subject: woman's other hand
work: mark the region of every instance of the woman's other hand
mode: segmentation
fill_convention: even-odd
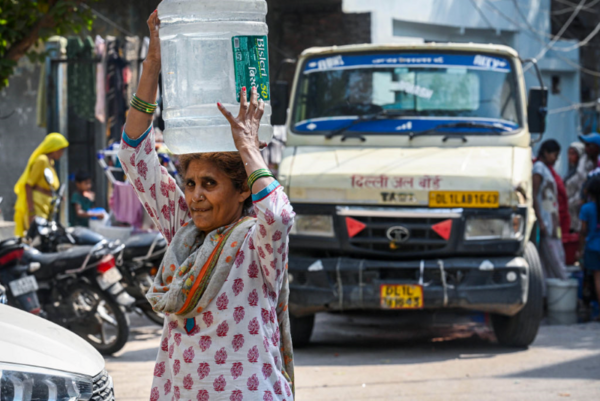
[[[160,21],[158,17],[158,13],[156,9],[150,16],[147,21],[150,36],[150,40],[147,57],[145,61],[153,64],[160,65],[161,63],[161,54],[159,34]]]
[[[220,111],[230,123],[234,142],[237,150],[241,152],[249,150],[260,149],[267,145],[259,140],[258,133],[261,119],[264,113],[265,104],[262,100],[258,100],[258,95],[256,87],[251,88],[251,99],[248,103],[246,89],[245,87],[241,89],[240,98],[240,108],[238,116],[234,117],[221,103],[217,104]]]

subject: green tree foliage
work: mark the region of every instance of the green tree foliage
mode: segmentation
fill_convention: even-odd
[[[84,28],[90,30],[94,19],[91,9],[86,5],[84,0],[0,0],[0,90],[8,85],[8,80],[20,58],[27,55],[32,61],[43,60],[45,54],[36,52],[32,50],[40,41],[44,41],[53,35],[62,35],[81,32]],[[98,0],[88,0],[88,4]]]

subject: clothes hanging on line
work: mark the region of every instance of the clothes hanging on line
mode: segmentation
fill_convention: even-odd
[[[93,121],[95,117],[96,91],[95,62],[95,45],[90,36],[86,36],[83,40],[79,37],[68,37],[67,56],[69,60],[67,71],[68,73],[68,101],[76,115],[85,120],[89,121]]]
[[[101,36],[97,35],[95,39],[95,48],[96,56],[101,60],[96,69],[96,93],[95,116],[98,121],[105,124],[106,118],[106,84],[105,80],[106,72],[105,64],[106,60],[106,41]]]
[[[106,36],[106,50],[107,54],[106,75],[107,92],[106,101],[107,125],[107,136],[110,141],[119,142],[125,121],[127,107],[124,96],[123,70],[127,64],[121,56],[119,51],[120,45],[120,40],[112,36]]]
[[[38,85],[36,122],[39,127],[47,128],[48,110],[48,93],[47,89],[48,85],[48,75],[50,72],[50,64],[47,58],[43,64],[40,73],[40,80]],[[55,46],[58,50],[60,57],[64,57],[66,54],[67,42],[68,42],[66,38],[59,36],[51,36],[46,42],[46,49],[50,45],[56,44]]]
[[[131,99],[136,90],[139,79],[138,70],[139,72],[139,57],[141,45],[140,37],[134,36],[126,36],[123,45],[123,55],[127,64],[124,70],[124,82],[126,86],[125,97],[127,102]]]
[[[113,189],[113,193],[110,202],[110,207],[117,220],[124,223],[127,223],[136,228],[141,229],[144,222],[144,209],[131,184],[127,182],[115,181]]]

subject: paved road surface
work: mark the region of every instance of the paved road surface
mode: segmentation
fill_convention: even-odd
[[[422,315],[404,318],[385,316],[355,316],[324,314],[318,316],[312,346],[296,351],[297,401],[330,400],[478,400],[600,400],[600,323],[562,326],[543,326],[535,343],[527,350],[515,350],[498,346],[485,325],[464,318],[452,326],[447,325],[447,316]],[[151,381],[161,330],[144,319],[132,316],[133,327],[130,341],[116,357],[107,358],[107,367],[114,380],[118,401],[148,400]]]

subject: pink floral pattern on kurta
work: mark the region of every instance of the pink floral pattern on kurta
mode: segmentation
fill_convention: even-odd
[[[283,276],[282,271],[287,268],[287,235],[283,235],[293,223],[294,213],[282,188],[278,187],[269,195],[254,203],[258,222],[250,231],[241,247],[221,294],[199,315],[190,323],[172,314],[166,317],[149,398],[153,401],[202,400],[246,401],[255,400],[293,400],[282,364],[284,359],[280,350],[280,340],[276,309]],[[190,221],[184,195],[171,176],[160,165],[154,149],[154,139],[152,131],[135,149],[123,141],[119,154],[120,162],[125,166],[142,202],[169,243],[178,229]],[[186,331],[186,324],[192,329]]]

